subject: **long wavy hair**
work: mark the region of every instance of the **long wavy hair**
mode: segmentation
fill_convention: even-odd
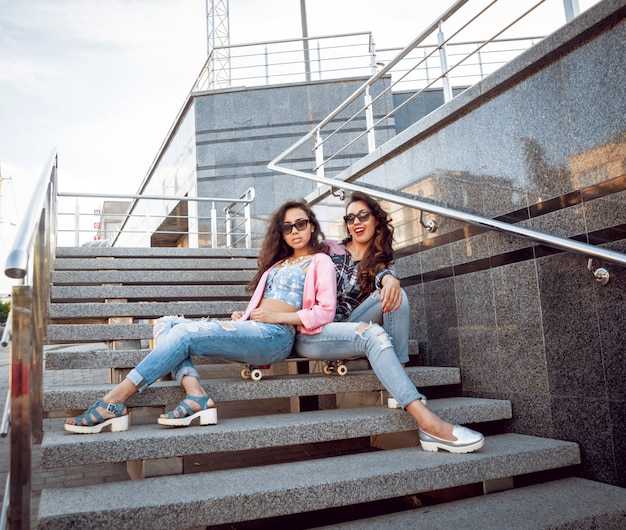
[[[282,227],[287,210],[296,208],[304,211],[309,221],[313,228],[309,245],[311,253],[328,252],[328,247],[324,242],[325,238],[315,214],[304,199],[289,201],[280,206],[270,217],[269,223],[258,260],[259,269],[253,279],[247,284],[246,289],[249,292],[254,290],[258,284],[264,272],[277,262],[293,254],[293,249],[286,243],[282,231]]]
[[[362,292],[368,294],[375,290],[375,278],[377,273],[381,270],[389,267],[394,262],[393,241],[394,228],[391,224],[392,220],[375,199],[364,193],[360,192],[353,192],[346,203],[346,209],[351,204],[355,202],[361,201],[367,204],[368,210],[372,212],[376,222],[374,238],[370,242],[369,249],[360,261],[358,273],[358,281]],[[349,238],[351,241],[352,237],[346,224]]]

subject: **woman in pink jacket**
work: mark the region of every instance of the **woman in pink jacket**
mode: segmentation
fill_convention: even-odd
[[[190,357],[198,355],[262,365],[275,363],[286,359],[291,352],[296,331],[308,335],[319,333],[324,325],[333,321],[336,307],[336,291],[335,268],[331,259],[325,252],[324,236],[313,211],[302,201],[289,201],[281,206],[271,217],[259,259],[259,270],[247,288],[255,290],[245,313],[234,312],[230,321],[187,321],[176,325],[123,381],[80,416],[66,420],[65,429],[75,433],[97,433],[107,426],[113,431],[126,431],[129,427],[128,410],[125,403],[133,395],[144,390],[154,382],[171,372],[186,391],[186,396],[176,409],[158,418],[158,424],[173,426],[187,426],[196,418],[204,425],[217,423],[216,405],[205,392]]]

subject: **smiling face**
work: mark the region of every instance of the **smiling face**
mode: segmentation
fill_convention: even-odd
[[[309,246],[314,228],[306,212],[299,208],[290,208],[285,213],[283,220],[283,225],[285,228],[283,231],[283,237],[285,241],[290,247],[294,249],[294,255],[305,254],[309,251]],[[296,226],[284,226],[287,225],[298,225],[300,221],[308,221],[305,226],[300,229]]]
[[[348,231],[354,242],[360,245],[369,245],[375,235],[376,227],[376,219],[365,202],[361,201],[356,201],[348,205],[346,212],[348,216],[355,215],[353,224],[347,224]],[[358,215],[366,212],[369,212],[370,214],[368,219],[359,220]]]

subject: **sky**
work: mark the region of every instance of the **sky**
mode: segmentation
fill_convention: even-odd
[[[180,108],[183,104],[206,58],[206,0],[0,0],[0,205],[0,296],[16,283],[4,276],[4,263],[41,168],[54,148],[59,154],[59,190],[67,192],[89,192],[136,193]],[[403,47],[450,5],[453,0],[306,0],[309,37],[365,31],[372,31],[378,47]],[[229,0],[230,44],[239,44],[301,36],[300,0]],[[529,28],[529,34],[542,34],[543,27]],[[579,0],[582,9],[594,0]],[[564,18],[559,8],[551,18]]]

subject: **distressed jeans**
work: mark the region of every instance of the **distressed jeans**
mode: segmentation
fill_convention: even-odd
[[[404,409],[411,402],[425,397],[416,388],[399,361],[389,336],[381,326],[375,323],[365,324],[361,322],[336,322],[325,325],[321,333],[313,335],[296,334],[295,350],[298,355],[312,359],[321,360],[340,360],[366,356],[375,374],[388,391]],[[360,326],[366,327],[363,331],[358,331]]]
[[[402,288],[402,300],[401,305],[397,311],[391,311],[387,313],[383,313],[380,299],[380,291],[375,291],[362,302],[351,314],[345,322],[374,322],[381,325],[390,337],[396,354],[401,363],[407,363],[409,359],[408,340],[409,336],[410,314],[410,308],[406,292]]]
[[[275,363],[286,359],[291,352],[295,336],[295,327],[285,324],[270,324],[251,321],[224,321],[210,320],[192,321],[179,317],[167,317],[158,320],[168,322],[166,332],[155,333],[156,346],[126,377],[141,391],[171,371],[179,384],[185,375],[200,377],[190,358],[195,355],[262,365]]]

